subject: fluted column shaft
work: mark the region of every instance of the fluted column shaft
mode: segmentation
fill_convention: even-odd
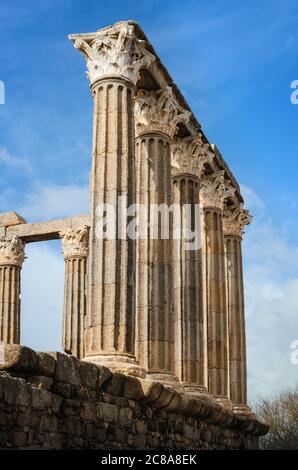
[[[161,218],[155,220],[158,238],[154,239],[150,231],[154,224],[153,219],[153,211],[156,205],[165,204],[168,209],[171,204],[171,172],[170,145],[169,138],[161,133],[151,133],[139,136],[136,140],[137,188],[137,202],[143,205],[146,210],[147,218],[145,222],[148,228],[146,239],[139,239],[137,243],[137,306],[138,328],[138,351],[140,363],[147,371],[147,376],[164,381],[174,380],[174,329],[172,303],[172,276],[171,253],[171,238],[161,239]],[[169,235],[171,232],[171,222],[170,220]]]
[[[228,322],[226,308],[225,273],[225,264],[222,209],[204,206],[204,234],[205,240],[204,244],[206,300],[207,323],[208,375],[208,390],[214,397],[224,401],[228,398]]]
[[[93,164],[92,168],[90,197],[91,201],[90,258],[88,273],[88,309],[85,336],[85,357],[89,360],[97,362],[105,362],[112,366],[122,367],[123,363],[135,363],[135,240],[129,239],[126,230],[128,222],[127,208],[135,202],[134,126],[133,105],[134,86],[131,82],[117,78],[99,80],[91,87],[94,99]],[[104,216],[103,205],[109,205],[117,218],[112,218],[108,206],[106,210],[108,237],[99,236],[97,232]],[[117,225],[120,215],[125,229],[120,239]],[[122,208],[118,209],[118,196],[122,197]]]
[[[88,245],[88,236],[89,228],[86,226],[79,229],[69,229],[59,234],[62,240],[62,249],[65,260],[64,306],[63,317],[63,329],[62,344],[65,352],[79,358],[84,358],[84,323],[87,309],[86,294],[86,279],[87,267]]]
[[[205,339],[202,288],[202,253],[201,240],[196,240],[199,244],[196,249],[187,249],[190,240],[184,237],[187,230],[194,232],[199,221],[196,220],[199,203],[199,181],[196,176],[186,175],[174,175],[173,180],[173,203],[180,206],[180,236],[173,240],[173,277],[174,307],[175,342],[175,371],[180,381],[184,384],[186,391],[202,393],[206,393],[205,355]],[[190,220],[185,211],[185,205],[188,205]]]
[[[246,356],[245,322],[244,303],[243,267],[242,260],[242,239],[244,227],[252,222],[252,217],[247,210],[243,209],[243,203],[226,205],[223,222],[225,245],[226,295],[228,318],[228,328],[229,332],[228,343],[229,367],[229,395],[235,412],[247,415],[253,415],[247,404],[247,379]]]
[[[2,237],[0,239],[0,341],[1,341],[7,344],[20,344],[20,287],[21,285],[20,276],[22,264],[24,260],[24,243],[17,237],[10,238]]]
[[[86,61],[94,102],[93,141],[92,169],[90,187],[91,218],[88,271],[87,315],[85,325],[85,359],[97,363],[103,363],[117,371],[144,376],[145,372],[136,364],[135,347],[135,251],[136,241],[128,235],[128,227],[130,220],[129,209],[135,202],[135,167],[134,116],[133,101],[136,85],[142,68],[148,68],[155,60],[155,56],[148,51],[146,40],[140,40],[135,25],[130,22],[120,22],[109,28],[104,28],[93,33],[69,35],[75,47],[82,53]]]
[[[242,265],[242,253],[241,246],[242,240],[240,236],[230,235],[225,235],[226,272],[227,301],[229,328],[229,375],[230,399],[234,405],[247,405],[247,395],[246,346],[245,332],[244,301],[243,274]]]
[[[137,248],[137,284],[138,352],[141,363],[147,370],[147,377],[153,379],[173,384],[179,382],[174,372],[174,329],[172,295],[172,215],[170,211],[172,203],[171,150],[172,141],[179,123],[188,121],[190,113],[181,107],[174,94],[172,88],[168,86],[161,90],[152,91],[144,90],[138,90],[135,100],[137,184],[137,203],[145,210],[145,215],[139,225],[146,228],[145,233],[138,237]]]

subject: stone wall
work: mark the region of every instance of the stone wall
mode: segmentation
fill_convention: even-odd
[[[219,405],[210,401],[198,399],[192,396],[164,386],[160,383],[143,380],[117,373],[113,373],[105,367],[97,366],[60,353],[37,353],[28,348],[14,345],[4,347],[0,368],[0,449],[27,449],[220,449],[257,448],[258,436],[267,432],[267,426],[259,422],[253,417],[238,416]]]

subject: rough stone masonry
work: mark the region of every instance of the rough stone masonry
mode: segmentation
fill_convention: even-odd
[[[69,35],[74,46],[84,57],[94,105],[92,160],[90,184],[90,213],[61,220],[29,223],[13,212],[0,214],[0,339],[4,348],[0,379],[1,409],[1,448],[170,448],[183,449],[252,448],[268,428],[256,419],[247,404],[245,324],[241,241],[244,227],[253,219],[247,211],[237,182],[216,146],[210,143],[181,93],[138,24],[133,21],[124,21],[91,33]],[[65,264],[65,286],[62,343],[64,353],[36,353],[20,345],[20,279],[26,244],[60,238]],[[108,221],[111,237],[98,236],[106,207],[112,209],[125,228],[121,233]],[[132,207],[143,207],[142,229],[146,236],[131,237],[126,229],[131,224]],[[160,214],[156,217],[153,209],[157,207],[178,207],[178,220],[169,215],[168,237],[161,236],[163,229]],[[188,250],[188,218],[192,227],[199,225],[199,244]],[[151,237],[153,228],[159,236]]]
[[[29,449],[249,449],[257,446],[257,436],[267,432],[267,426],[260,423],[256,418],[238,415],[218,404],[163,385],[161,383],[113,372],[104,366],[95,365],[61,353],[37,353],[28,348],[16,345],[7,345],[4,349],[0,371],[0,448]]]

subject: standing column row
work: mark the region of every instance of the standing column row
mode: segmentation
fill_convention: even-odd
[[[19,237],[15,236],[11,238],[7,237],[0,237],[0,341],[1,341],[7,344],[20,344],[20,275],[23,262],[25,257],[24,252],[25,245]]]
[[[171,141],[176,130],[178,123],[185,122],[189,119],[189,113],[180,106],[176,100],[170,87],[163,90],[149,92],[145,90],[139,90],[136,97],[135,111],[136,123],[136,154],[137,176],[137,203],[142,206],[145,216],[140,222],[141,231],[145,230],[143,238],[137,240],[137,307],[138,329],[137,338],[138,352],[141,364],[147,371],[147,377],[167,383],[177,383],[174,367],[174,327],[172,293],[172,217],[169,210],[172,202],[171,157]]]

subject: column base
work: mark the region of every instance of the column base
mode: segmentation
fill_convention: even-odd
[[[106,367],[110,369],[114,372],[121,373],[134,376],[136,377],[145,378],[146,370],[144,369],[138,364],[133,356],[119,355],[95,355],[93,356],[88,356],[84,357],[84,361],[93,363],[97,365],[101,365]]]
[[[233,404],[233,410],[235,414],[241,415],[249,417],[256,418],[255,414],[252,411],[249,406],[241,404]]]
[[[179,383],[178,379],[174,374],[166,373],[157,373],[148,371],[146,375],[146,380],[154,381],[157,382],[161,382],[163,385],[171,387],[181,391],[184,390],[183,384]]]
[[[207,390],[206,387],[194,385],[186,384],[182,384],[184,385],[184,389],[186,393],[194,396],[198,398],[201,398],[209,401],[213,399]]]
[[[222,396],[213,396],[215,402],[226,408],[230,410],[233,410],[233,405],[231,401],[228,397]]]

